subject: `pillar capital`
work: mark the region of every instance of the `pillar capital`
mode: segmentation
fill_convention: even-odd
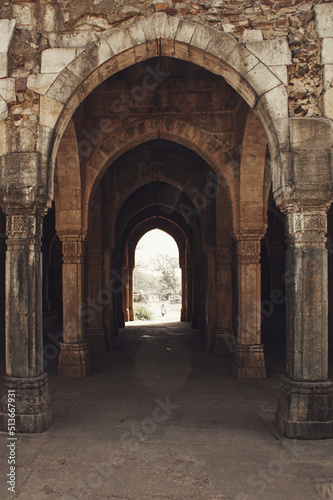
[[[238,264],[259,264],[260,262],[261,241],[262,235],[258,235],[258,238],[248,239],[239,239],[237,242],[237,258]]]
[[[12,246],[36,244],[40,246],[41,245],[42,229],[42,216],[23,212],[13,212],[11,213],[7,213],[6,218],[7,249],[10,250]]]
[[[84,262],[85,248],[85,235],[77,234],[57,233],[62,243],[62,247],[63,261],[64,264],[78,264]]]
[[[300,207],[290,206],[284,207],[284,212],[286,216],[286,231],[288,244],[299,244],[303,245],[308,244],[312,246],[320,245],[326,243],[327,223],[327,212],[328,206],[324,205],[325,206],[313,207]]]
[[[11,152],[3,155],[0,176],[0,204],[6,214],[15,207],[22,212],[25,209],[43,212],[39,215],[44,215],[51,206],[52,202],[49,195],[49,190],[45,183],[45,179],[41,172],[41,156],[36,152]]]

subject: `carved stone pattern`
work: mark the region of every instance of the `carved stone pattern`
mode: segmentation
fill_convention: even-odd
[[[64,256],[76,255],[76,244],[71,242],[67,243],[64,243],[63,246],[63,252]]]
[[[83,242],[80,240],[76,240],[74,241],[63,241],[62,247],[63,257],[63,262],[66,263],[82,263],[84,258],[83,253],[84,248],[83,246]]]
[[[304,243],[308,242],[309,244],[322,246],[326,242],[327,222],[327,216],[326,212],[317,212],[309,213],[303,212],[305,213],[287,213],[287,236],[289,244],[296,243]]]
[[[237,255],[238,263],[249,264],[253,263],[256,264],[260,262],[260,249],[261,251],[260,240],[239,240],[237,243]]]
[[[26,241],[31,243],[31,239],[35,242],[40,239],[42,231],[42,221],[41,217],[32,215],[7,215],[6,221],[7,241],[7,245],[19,243]]]
[[[327,225],[327,214],[314,213],[316,214],[295,214],[294,219],[295,220],[294,225],[295,231],[311,231],[315,230],[320,231],[326,231]]]

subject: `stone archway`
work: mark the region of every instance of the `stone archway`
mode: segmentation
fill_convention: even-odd
[[[172,237],[177,245],[179,254],[179,264],[182,274],[182,307],[180,317],[181,321],[191,321],[192,303],[192,290],[189,286],[188,271],[190,263],[190,252],[188,239],[180,227],[174,222],[158,216],[146,220],[139,224],[131,233],[125,245],[125,254],[127,254],[128,270],[128,285],[129,288],[125,307],[127,311],[123,313],[127,316],[127,321],[134,321],[133,302],[133,274],[136,264],[135,256],[138,243],[146,234],[153,230],[159,229]]]
[[[127,28],[115,30],[109,35],[103,35],[98,42],[75,57],[75,53],[63,52],[63,68],[41,99],[40,124],[40,133],[44,139],[40,144],[40,153],[47,163],[50,193],[53,192],[53,176],[55,160],[62,136],[72,115],[82,101],[94,88],[111,75],[138,62],[159,56],[165,56],[191,62],[225,79],[227,83],[239,93],[259,117],[267,136],[275,173],[273,181],[278,182],[278,171],[282,166],[284,159],[280,154],[289,150],[289,136],[287,96],[284,84],[262,61],[228,34],[183,20],[156,13],[149,19],[140,19]],[[44,53],[45,64],[53,52]],[[50,158],[50,145],[52,149]]]
[[[40,110],[37,150],[3,155],[3,177],[10,179],[2,190],[2,204],[7,214],[7,290],[9,302],[18,306],[7,307],[8,355],[5,389],[14,388],[18,391],[18,411],[17,426],[19,430],[34,432],[45,429],[51,418],[46,376],[43,372],[41,353],[41,295],[40,256],[41,222],[53,197],[56,158],[66,160],[66,152],[59,147],[66,136],[75,142],[75,131],[71,123],[74,112],[88,95],[105,79],[137,63],[156,57],[168,57],[175,60],[188,61],[221,77],[236,91],[259,118],[268,142],[274,196],[287,217],[288,263],[293,279],[287,291],[287,299],[293,307],[288,314],[289,344],[287,370],[288,379],[284,379],[277,419],[278,426],[288,437],[332,437],[332,411],[329,403],[332,396],[332,383],[327,380],[327,327],[325,323],[327,308],[326,296],[327,256],[325,249],[326,213],[332,193],[327,187],[330,169],[330,124],[327,120],[289,118],[285,84],[263,61],[229,35],[206,27],[160,14],[147,19],[141,19],[126,28],[103,33],[97,42],[83,50],[61,49],[60,63],[51,77],[47,69],[54,53],[49,48],[42,53],[42,73],[48,82],[40,93]],[[242,345],[236,349],[236,374],[246,376],[248,369],[263,376],[262,350],[258,343],[258,311],[259,244],[262,234],[257,226],[246,232],[237,233],[237,260],[239,284],[249,275],[256,285],[247,290],[246,297],[251,296],[256,304],[253,321],[255,335],[244,335]],[[81,276],[84,263],[85,222],[81,203],[75,204],[76,231],[61,233],[68,284],[77,281],[82,292]],[[81,296],[77,295],[75,308],[74,334],[66,356],[86,360],[88,347],[83,343],[78,349],[76,343],[82,320],[79,311]],[[226,189],[241,213],[241,203],[249,201],[238,180],[250,178],[244,174],[248,165],[245,155],[239,162],[245,167],[240,176],[233,176]],[[310,149],[313,163],[323,162],[323,180],[316,191],[308,188],[317,176],[313,173],[307,153]],[[229,266],[230,254],[220,239],[214,248],[221,270]],[[262,168],[263,151],[259,148],[262,154],[259,163],[263,197],[267,196],[267,169]],[[308,282],[318,291],[320,308],[311,308]],[[16,327],[30,341],[21,349],[17,349],[18,337],[10,334]],[[72,187],[78,198],[82,195],[82,178],[73,174]],[[190,130],[187,144],[195,147],[197,127]],[[113,160],[130,144],[123,141],[115,150]],[[165,122],[165,139],[181,135],[170,130]],[[312,341],[316,342],[315,361],[308,355]],[[308,144],[315,131],[319,139],[311,150]],[[251,311],[247,304],[240,315],[246,319]],[[24,279],[16,273],[18,268],[24,268]],[[304,276],[298,277],[298,268],[306,269]],[[33,187],[26,178],[26,172],[31,173]],[[80,171],[76,150],[75,171]],[[308,305],[308,322],[304,313],[304,304]],[[17,179],[23,180],[24,186],[17,188]],[[63,215],[70,215],[70,210],[66,206]],[[316,251],[315,270],[312,257]],[[155,123],[158,132],[164,128]],[[244,305],[239,294],[239,305]],[[262,229],[266,223],[262,217]],[[86,202],[90,197],[88,189]],[[22,307],[27,314],[21,314]]]

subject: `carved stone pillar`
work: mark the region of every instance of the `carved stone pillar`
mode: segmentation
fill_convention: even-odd
[[[128,266],[124,266],[122,271],[123,281],[123,293],[122,297],[123,303],[123,312],[124,322],[128,322],[129,320],[129,270]]]
[[[181,286],[182,293],[181,298],[182,296],[181,318],[180,316],[181,321],[186,321],[187,319],[188,296],[187,287],[187,281],[186,277],[187,267],[185,264],[182,264],[181,269],[181,274],[182,288]]]
[[[214,352],[230,352],[229,346],[235,346],[235,339],[232,321],[232,278],[231,255],[231,250],[228,248],[217,247],[217,257],[216,261],[217,267],[217,295],[216,299],[217,305],[217,324],[215,332],[215,343]]]
[[[261,342],[261,276],[260,255],[261,235],[249,235],[237,241],[237,291],[238,313],[238,322],[237,341],[235,347],[233,371],[234,378],[242,379],[259,379],[266,378],[266,372],[264,354],[264,348]]]
[[[185,277],[187,285],[186,289],[187,297],[187,313],[186,322],[190,322],[192,318],[193,302],[192,278],[192,273],[193,275],[192,269],[192,265],[188,264],[186,267],[186,277]]]
[[[192,320],[191,324],[192,328],[198,329],[200,327],[201,315],[201,266],[197,263],[193,263],[192,268],[192,281],[193,303],[192,316]]]
[[[60,234],[59,236],[62,242],[63,256],[63,264],[62,268],[63,274],[63,341],[60,345],[60,352],[58,364],[58,372],[60,376],[77,377],[84,377],[90,374],[90,361],[88,349],[88,344],[85,337],[85,332],[84,315],[82,309],[85,305],[84,300],[84,238],[80,235],[66,235]]]
[[[105,307],[111,307],[111,295],[109,290],[103,290],[102,283],[102,273],[103,269],[102,262],[102,251],[97,248],[89,248],[87,258],[88,263],[87,270],[87,306],[90,308],[85,316],[86,330],[86,337],[89,347],[90,352],[106,352],[105,330],[103,322],[103,311]]]
[[[114,276],[113,281],[113,285],[114,293],[113,291],[114,303],[114,312],[115,316],[114,319],[115,323],[114,330],[116,331],[120,328],[124,328],[125,326],[124,314],[123,307],[124,301],[123,297],[125,280],[123,272],[123,264],[120,260],[112,262],[113,271],[110,273]]]
[[[129,321],[134,321],[134,317],[133,298],[133,273],[134,269],[131,265],[129,268],[129,275],[128,279],[129,289]]]
[[[42,264],[41,251],[42,217],[47,212],[36,207],[14,207],[8,206],[4,208],[7,216],[6,290],[6,372],[1,403],[0,417],[2,430],[7,430],[8,420],[8,390],[15,390],[16,423],[16,432],[42,432],[50,425],[52,418],[47,376],[43,371],[42,300]]]
[[[286,215],[287,259],[286,265],[287,271],[286,289],[287,307],[287,358],[286,375],[281,382],[281,391],[276,418],[276,424],[283,434],[291,438],[315,439],[333,437],[333,384],[328,378],[328,322],[327,289],[328,285],[326,240],[327,224],[326,207],[312,208],[289,205],[282,208]]]

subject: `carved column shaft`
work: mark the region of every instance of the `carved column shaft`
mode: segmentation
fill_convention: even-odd
[[[245,379],[257,379],[266,377],[266,372],[263,346],[261,343],[261,272],[260,259],[261,235],[255,235],[250,239],[249,237],[237,240],[237,281],[238,323],[237,340],[234,358],[234,362],[233,373],[236,378]]]
[[[102,283],[102,273],[103,269],[102,260],[102,251],[98,248],[89,248],[87,254],[87,298],[84,306],[87,310],[82,312],[85,317],[86,336],[89,346],[89,350],[92,352],[105,352],[106,350],[105,331],[103,317],[104,308],[111,308],[111,300],[109,290],[103,290]]]
[[[85,338],[85,330],[84,317],[82,309],[84,305],[84,238],[78,235],[59,235],[62,241],[63,255],[63,264],[62,268],[63,280],[63,342],[60,346],[60,352],[58,366],[58,373],[63,376],[78,377],[82,377],[87,376],[90,372],[90,363],[88,351],[88,345]]]
[[[287,278],[286,287],[287,309],[287,376],[282,378],[281,393],[276,419],[277,425],[283,433],[289,437],[314,438],[333,437],[333,383],[328,380],[328,352],[327,257],[326,243],[327,221],[326,207],[321,209],[308,207],[301,209],[288,205],[284,210],[286,215],[287,255]]]
[[[216,263],[217,279],[217,323],[215,337],[215,352],[228,352],[228,346],[235,346],[234,333],[232,325],[232,279],[231,256],[231,250],[228,248],[217,247],[217,259]]]
[[[127,322],[129,321],[129,270],[128,266],[124,266],[122,271],[123,281],[123,294],[122,298],[123,302],[123,311],[124,321]]]
[[[6,207],[7,217],[6,286],[6,373],[0,413],[1,425],[3,429],[7,427],[8,419],[8,406],[7,402],[8,390],[15,390],[16,416],[16,431],[25,432],[41,432],[49,426],[52,418],[48,388],[47,375],[43,372],[42,301],[42,257],[41,252],[42,218],[47,210],[30,207]]]
[[[187,310],[188,302],[187,281],[186,276],[187,270],[186,272],[187,267],[184,263],[181,267],[181,273],[182,289],[181,287],[182,292],[182,296],[181,317],[181,321],[186,321],[187,319]]]
[[[201,266],[197,263],[192,263],[192,289],[193,299],[192,320],[191,327],[197,329],[200,327],[201,317]]]
[[[134,317],[133,298],[133,273],[134,269],[131,265],[129,268],[129,321],[134,321]]]
[[[192,264],[191,266],[190,264],[186,266],[185,276],[186,284],[186,290],[187,298],[186,297],[187,304],[187,312],[186,321],[190,322],[192,317],[193,301],[192,279],[193,272],[192,271]]]
[[[32,377],[39,375],[43,369],[42,342],[42,258],[41,253],[42,217],[38,215],[26,215],[7,215],[6,226],[7,235],[6,272],[6,333],[8,337],[6,344],[6,371],[9,376]],[[22,348],[24,345],[31,351],[28,357],[26,349]],[[23,333],[22,338],[19,333],[13,336],[14,331]],[[25,310],[30,314],[21,314]]]
[[[326,212],[317,213],[309,212],[298,213],[288,212],[286,216],[287,248],[287,282],[286,286],[287,308],[287,329],[289,333],[287,341],[287,376],[294,380],[326,380],[328,372],[327,310],[327,253],[326,246],[327,216]]]

